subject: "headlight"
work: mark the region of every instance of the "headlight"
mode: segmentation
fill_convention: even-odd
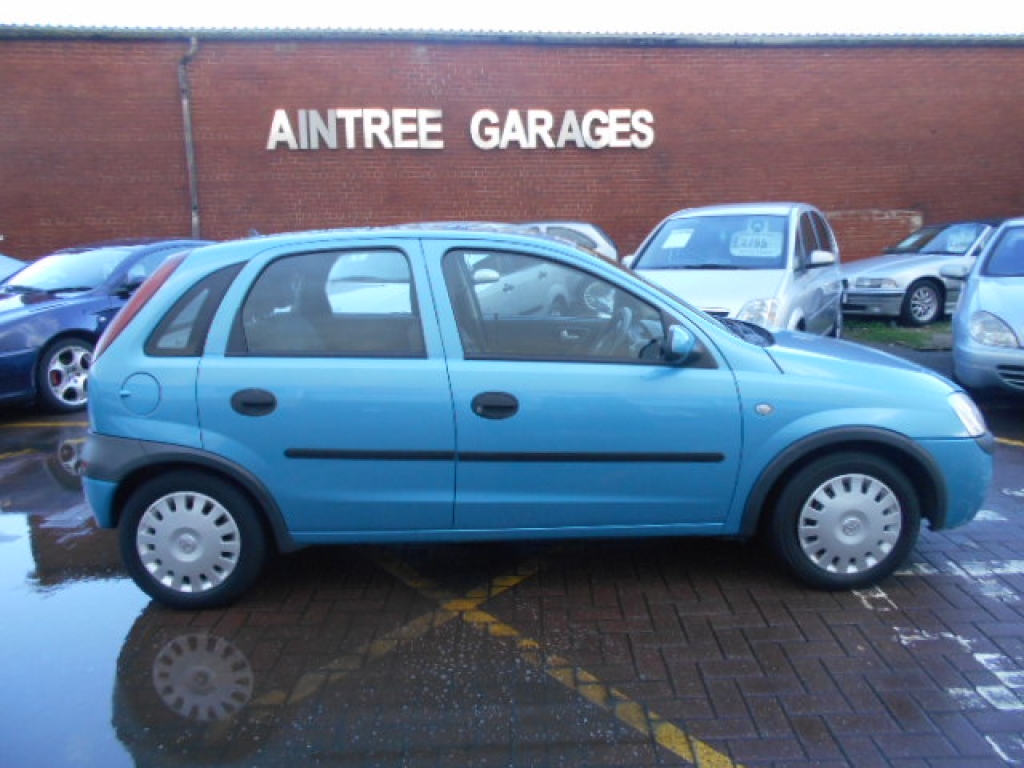
[[[983,415],[969,396],[962,392],[956,392],[949,396],[950,404],[965,428],[969,437],[980,437],[988,431]]]
[[[1010,326],[993,314],[979,310],[970,317],[968,329],[972,339],[980,344],[987,346],[1011,348],[1019,347],[1019,341]]]
[[[773,298],[752,300],[746,303],[737,315],[736,319],[756,324],[766,328],[774,327],[778,312],[778,300]]]
[[[895,280],[888,278],[870,278],[862,277],[855,280],[854,285],[857,288],[872,289],[898,289],[899,285]]]

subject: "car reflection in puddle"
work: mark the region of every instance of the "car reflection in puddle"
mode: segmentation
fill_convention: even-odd
[[[132,765],[131,759],[110,728],[110,688],[117,652],[134,619],[148,602],[122,574],[115,535],[97,529],[81,492],[79,451],[84,437],[84,424],[77,422],[69,426],[43,421],[4,420],[0,432],[0,610],[5,618],[0,624],[0,644],[5,654],[0,670],[0,711],[4,712],[2,764],[7,768],[32,767],[42,765],[103,765],[107,768]]]
[[[54,429],[45,430],[43,434],[30,433],[18,449],[11,451],[0,448],[0,510],[3,514],[24,515],[29,526],[31,546],[35,562],[35,583],[41,587],[57,586],[73,580],[104,579],[122,575],[115,536],[97,528],[82,493],[80,452],[85,439],[79,427],[69,435],[65,429],[53,436]]]

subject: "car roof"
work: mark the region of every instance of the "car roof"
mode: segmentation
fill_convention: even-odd
[[[812,205],[807,203],[780,201],[773,202],[755,202],[724,204],[683,209],[673,214],[668,218],[682,218],[694,216],[713,215],[788,215],[794,211],[811,210],[818,210]]]
[[[166,238],[152,237],[138,238],[120,238],[94,242],[65,247],[52,252],[47,255],[60,254],[79,253],[110,248],[133,249],[140,250],[146,248],[179,245],[203,245],[212,243],[214,241],[181,237]]]
[[[521,225],[499,222],[475,221],[437,221],[429,222],[403,223],[377,226],[312,230],[255,235],[248,238],[206,244],[200,249],[202,262],[210,267],[215,263],[221,266],[248,260],[261,250],[285,246],[315,246],[326,240],[357,240],[366,238],[415,239],[433,239],[492,240],[498,235],[509,242],[545,242],[579,254],[592,253],[563,240],[538,233],[527,232]]]
[[[962,219],[929,223],[922,225],[921,229],[930,228],[943,228],[963,224],[973,224],[978,223],[990,226],[997,226],[1007,220],[1004,218],[971,218],[967,219]]]

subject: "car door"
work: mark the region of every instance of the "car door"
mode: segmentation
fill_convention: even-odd
[[[547,531],[571,528],[579,532],[608,533],[643,526],[683,526],[694,532],[719,530],[731,503],[741,442],[740,415],[733,374],[706,349],[701,364],[682,368],[663,363],[658,352],[664,342],[666,319],[658,307],[607,279],[524,251],[504,254],[505,262],[518,262],[519,270],[544,267],[552,278],[575,287],[564,316],[482,317],[471,282],[476,249],[451,247],[443,255],[443,280],[452,304],[443,306],[440,318],[446,336],[457,433],[456,529],[487,531],[509,528]]]
[[[233,317],[225,355],[205,354],[198,374],[198,404],[203,446],[231,459],[264,483],[278,500],[289,527],[299,541],[326,539],[339,532],[447,529],[452,523],[454,484],[454,429],[450,391],[431,301],[426,293],[418,251],[400,243],[382,247],[379,243],[370,248],[327,248],[307,252],[277,253],[249,264],[231,289],[239,310]]]

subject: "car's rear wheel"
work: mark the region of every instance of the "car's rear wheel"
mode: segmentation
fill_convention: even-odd
[[[917,495],[904,473],[888,461],[868,454],[857,452],[822,457],[797,472],[779,496],[771,522],[772,541],[776,552],[798,578],[812,586],[824,589],[850,589],[870,586],[891,573],[904,561],[916,541],[920,527],[920,515]]]
[[[266,558],[267,540],[257,512],[248,497],[236,487],[218,478],[196,471],[174,471],[145,483],[132,494],[125,508],[120,527],[121,552],[126,568],[141,589],[158,601],[172,607],[194,609],[224,605],[241,595],[256,579]]]
[[[86,406],[88,398],[87,382],[93,356],[93,344],[85,338],[70,337],[57,340],[46,346],[40,356],[37,368],[37,391],[40,402],[48,410],[60,412],[68,412],[80,410]]]
[[[922,326],[933,323],[941,317],[943,310],[943,299],[942,290],[933,280],[918,280],[909,287],[904,297],[901,309],[901,322],[906,325],[913,326]]]

